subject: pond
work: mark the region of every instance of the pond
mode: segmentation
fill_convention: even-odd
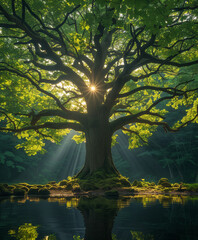
[[[39,239],[58,240],[79,240],[83,239],[90,240],[153,240],[186,239],[193,240],[198,239],[198,197],[182,196],[170,196],[158,195],[156,196],[137,195],[118,199],[96,198],[91,199],[87,198],[74,198],[70,199],[62,198],[50,198],[46,199],[32,198],[0,198],[0,240],[14,239],[29,240]]]

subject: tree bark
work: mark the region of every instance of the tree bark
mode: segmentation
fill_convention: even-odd
[[[114,165],[112,157],[111,148],[112,136],[112,132],[109,125],[108,118],[105,118],[105,113],[102,111],[100,113],[100,111],[89,117],[85,133],[86,141],[86,154],[85,163],[83,168],[78,175],[78,177],[83,178],[85,178],[90,175],[99,170],[103,170],[105,173],[110,174],[118,175],[119,173],[115,166]]]

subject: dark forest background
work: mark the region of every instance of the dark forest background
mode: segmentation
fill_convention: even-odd
[[[191,124],[175,133],[166,133],[163,128],[159,128],[149,140],[149,144],[133,150],[128,150],[128,138],[121,132],[118,133],[118,143],[112,149],[115,165],[124,176],[128,177],[130,181],[143,179],[157,182],[162,177],[166,177],[173,182],[198,182],[198,128],[197,124]],[[77,144],[71,139],[75,132],[71,132],[59,145],[46,142],[46,153],[33,156],[27,156],[25,152],[21,149],[15,149],[15,147],[21,140],[17,139],[14,135],[3,133],[0,134],[0,182],[6,182],[11,183],[16,182],[45,183],[52,180],[58,181],[70,176],[75,175],[81,168],[83,164],[85,155],[85,144]],[[173,111],[168,115],[166,120],[173,124],[178,117],[178,112]],[[185,110],[181,110],[179,113],[181,116]]]

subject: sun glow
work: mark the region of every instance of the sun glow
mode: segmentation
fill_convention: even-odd
[[[93,85],[90,86],[90,91],[92,92],[96,92],[96,87]]]

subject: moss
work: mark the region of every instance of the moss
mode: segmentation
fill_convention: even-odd
[[[35,187],[33,187],[29,189],[28,194],[29,195],[38,195],[39,188]]]
[[[39,195],[46,195],[44,196],[48,195],[46,196],[50,195],[50,191],[46,188],[41,188],[43,189],[39,189],[38,192]]]
[[[80,185],[81,189],[83,189],[84,191],[95,190],[99,188],[95,185],[95,184],[85,180],[83,181],[81,181]]]
[[[117,180],[121,183],[122,186],[127,187],[131,187],[131,184],[128,180],[128,179],[122,176]]]
[[[49,182],[48,183],[48,184],[53,185],[57,184],[56,183],[56,181],[51,181]]]
[[[17,186],[11,185],[10,185],[6,188],[9,190],[13,191],[16,187]]]
[[[13,190],[13,194],[16,196],[23,196],[27,193],[26,192],[24,189],[20,188],[16,188]]]
[[[143,185],[141,181],[134,180],[132,184],[132,186],[141,187],[143,187]]]
[[[22,189],[26,192],[30,191],[29,190],[29,188],[25,186],[23,186],[19,189]]]
[[[59,186],[66,186],[68,182],[67,180],[63,180],[59,182]]]
[[[49,190],[58,190],[60,188],[57,186],[52,186],[47,189]],[[62,189],[62,188],[61,187],[61,189]]]
[[[176,188],[179,188],[180,186],[180,184],[178,183],[174,183],[172,186]]]
[[[44,185],[38,184],[33,186],[36,188],[39,188],[40,189],[46,186]]]
[[[17,185],[20,185],[28,187],[31,185],[27,183],[20,183]]]
[[[193,192],[198,192],[198,183],[194,183],[190,184],[186,184],[182,185],[187,189],[185,190]]]
[[[71,183],[68,183],[65,187],[66,190],[72,190],[73,188]]]
[[[161,185],[163,187],[171,187],[171,183],[169,182],[167,178],[161,178],[158,183],[158,185]]]

